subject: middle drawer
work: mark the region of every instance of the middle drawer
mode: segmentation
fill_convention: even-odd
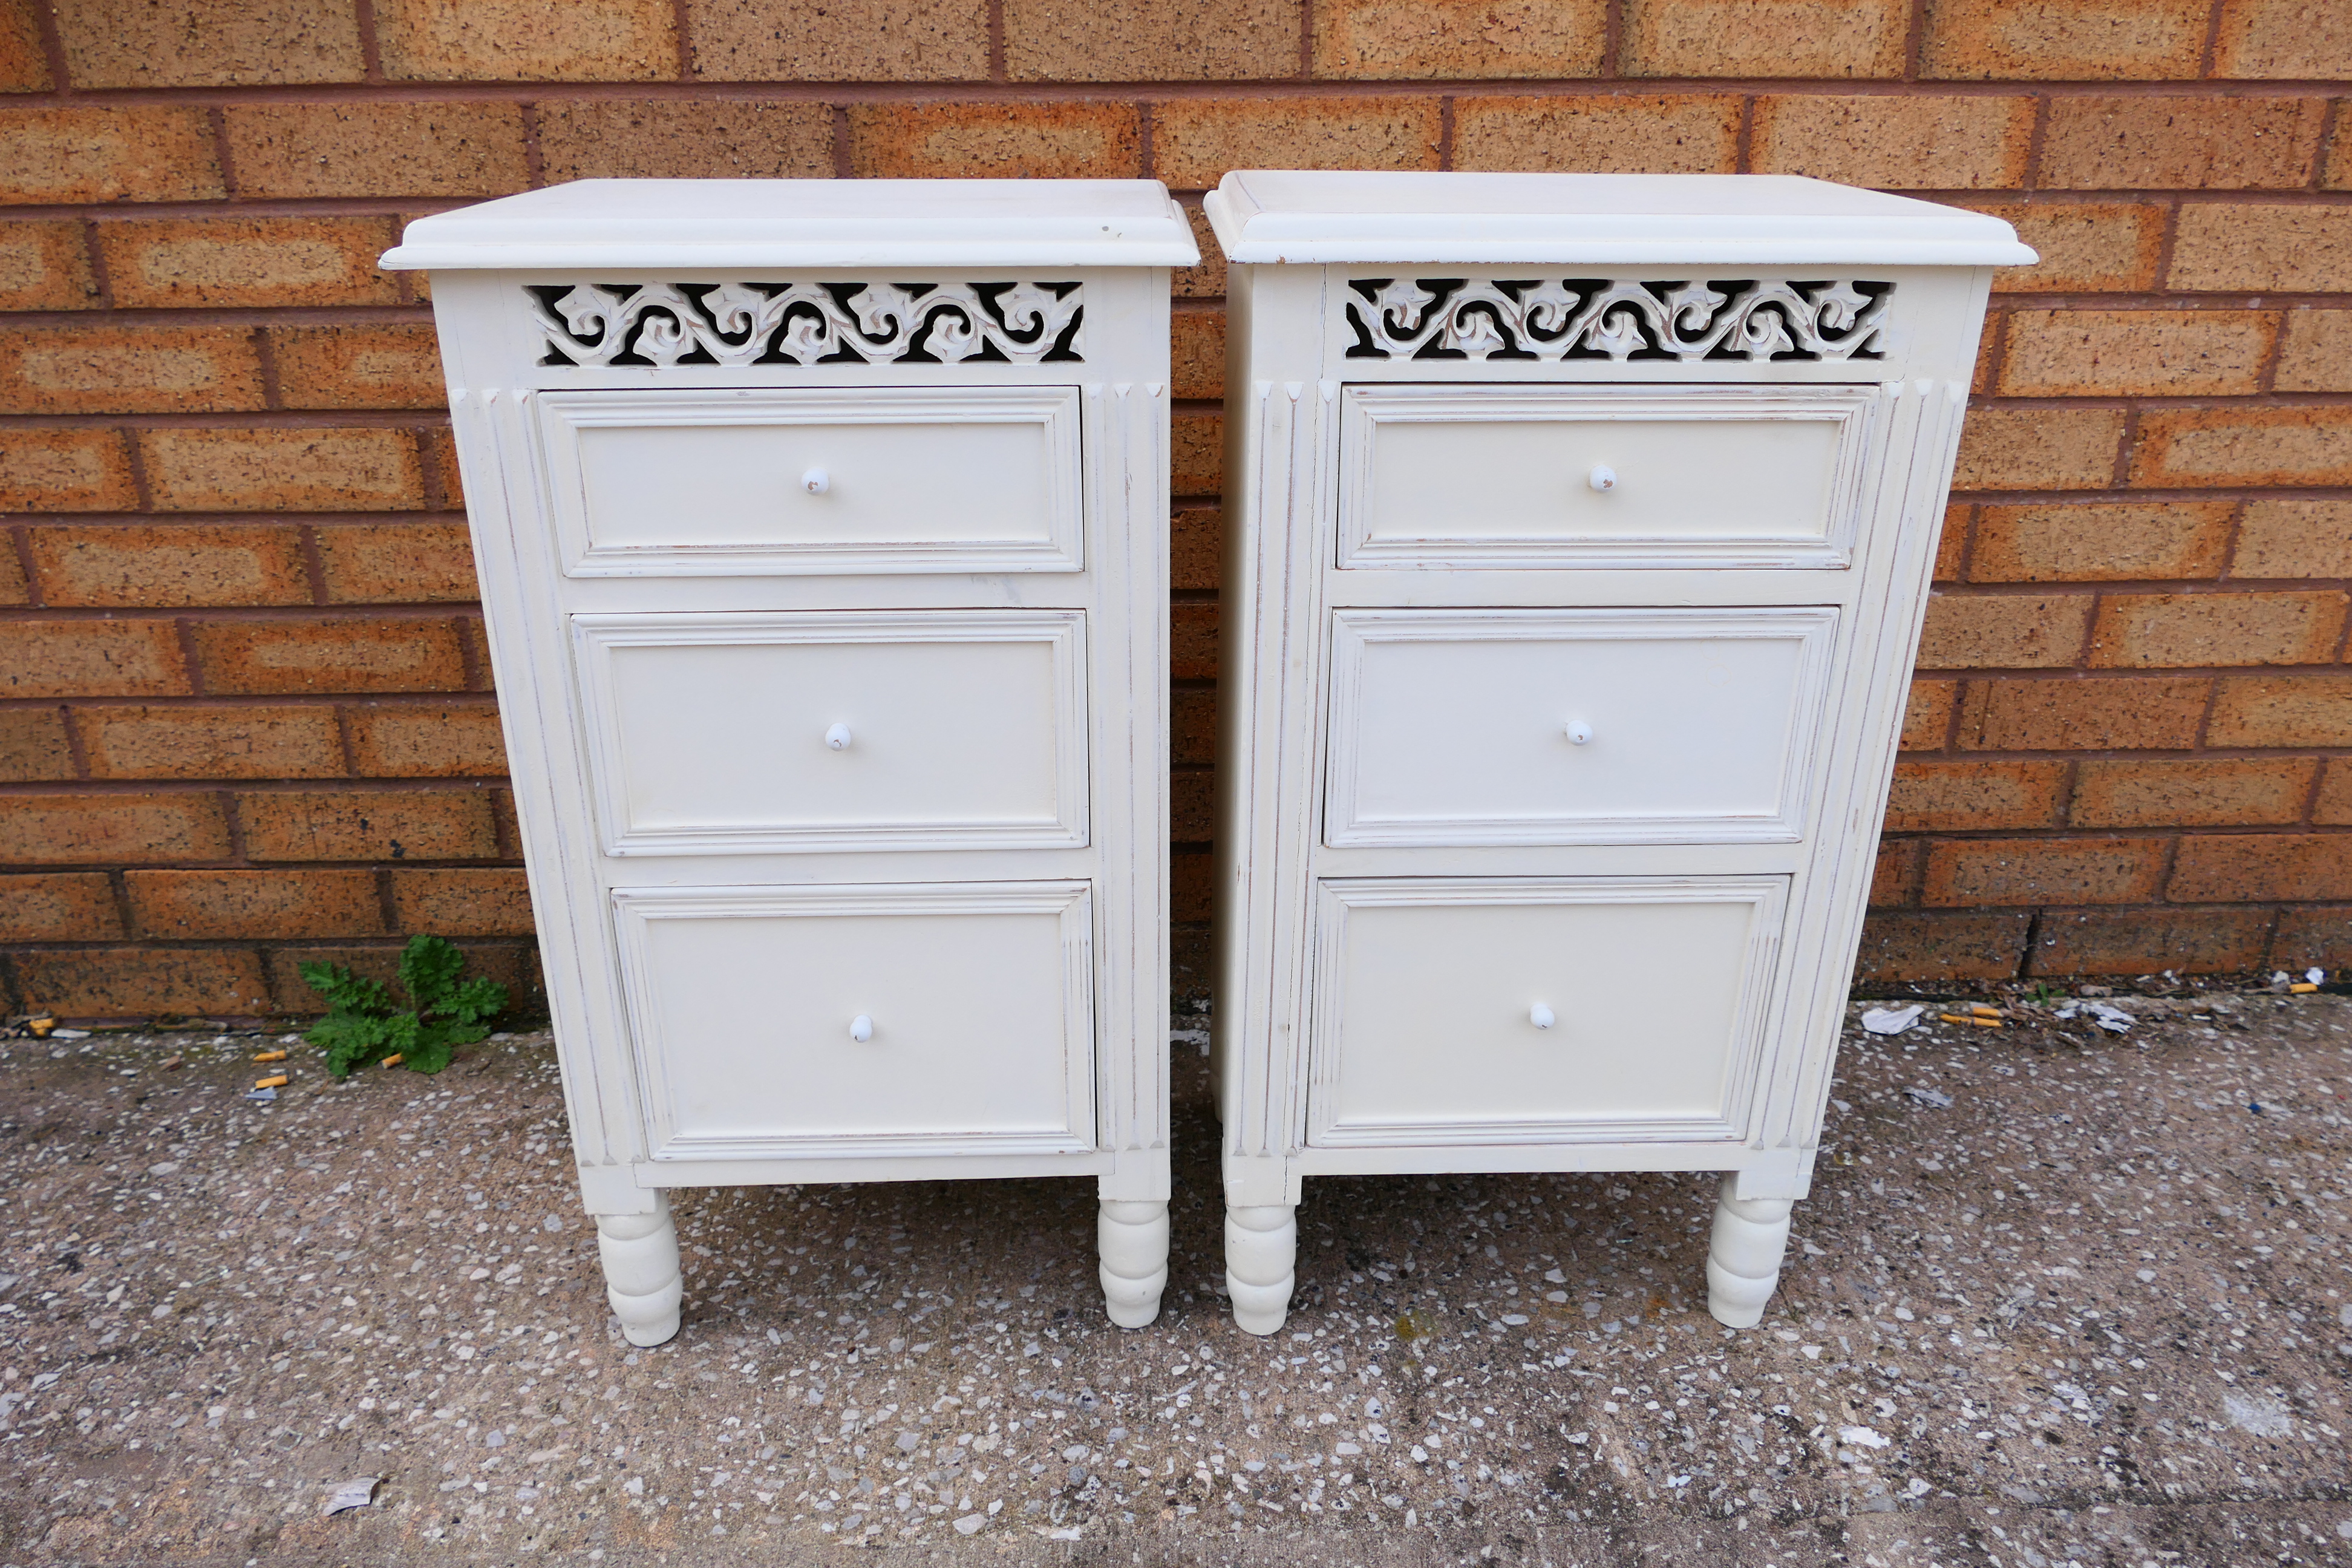
[[[588,768],[604,852],[613,856],[884,849],[1080,847],[1088,843],[1085,616],[1078,610],[930,610],[765,613],[580,614],[571,617]]]

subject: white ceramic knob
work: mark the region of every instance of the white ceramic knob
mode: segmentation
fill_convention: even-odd
[[[873,1022],[869,1016],[860,1014],[850,1024],[849,1032],[853,1040],[861,1043],[870,1041],[874,1032]]]
[[[1596,465],[1590,473],[1588,482],[1592,489],[1604,492],[1612,489],[1617,482],[1617,477],[1612,468],[1605,465]]]
[[[824,738],[828,748],[837,751],[847,749],[852,742],[852,732],[846,724],[835,723],[827,730]]]
[[[1538,1003],[1532,1007],[1529,1016],[1529,1020],[1538,1029],[1548,1029],[1553,1026],[1556,1022],[1556,1016],[1552,1009],[1548,1005]]]
[[[1593,730],[1588,722],[1580,720],[1568,722],[1565,727],[1566,737],[1575,745],[1588,744],[1593,738]]]
[[[830,480],[828,471],[819,466],[807,470],[801,478],[800,483],[806,491],[814,495],[825,493],[829,489]]]

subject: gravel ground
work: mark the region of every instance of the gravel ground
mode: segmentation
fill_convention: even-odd
[[[1093,1279],[1091,1184],[1051,1181],[720,1190],[678,1195],[688,1293],[684,1331],[668,1347],[633,1351],[613,1327],[568,1169],[552,1052],[544,1035],[488,1043],[436,1079],[383,1070],[335,1085],[298,1041],[277,1103],[241,1099],[270,1036],[118,1036],[0,1046],[0,1563],[779,1563],[863,1546],[922,1563],[1301,1563],[2155,1564],[2352,1562],[2349,1189],[2352,1002],[2251,994],[2117,1001],[2140,1021],[2122,1038],[2028,1005],[2000,1031],[1931,1024],[1888,1040],[1850,1030],[1821,1176],[1765,1325],[1735,1334],[1706,1317],[1701,1273],[1711,1177],[1557,1175],[1327,1179],[1307,1184],[1296,1313],[1274,1341],[1236,1331],[1219,1296],[1219,1209],[1199,1059],[1184,1040],[1172,1282],[1161,1321],[1135,1334],[1108,1325]],[[380,1475],[372,1508],[322,1518],[330,1483]]]

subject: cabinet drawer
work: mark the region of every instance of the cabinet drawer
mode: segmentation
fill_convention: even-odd
[[[1329,880],[1319,885],[1308,1141],[1321,1147],[1740,1138],[1760,1056],[1764,1013],[1786,892],[1785,878]]]
[[[1084,618],[1082,611],[940,611],[579,615],[572,618],[592,784],[604,850],[614,856],[897,848],[1076,847],[1087,843]]]
[[[1847,567],[1853,559],[1880,393],[1876,387],[1586,387],[1559,390],[1483,385],[1352,385],[1342,392],[1339,564],[1341,569]]]
[[[538,399],[564,570],[572,576],[1076,571],[1082,568],[1078,396],[1076,387],[978,387],[950,391],[888,388],[727,392],[548,393]]]
[[[1803,837],[1837,613],[1829,607],[1744,609],[1340,610],[1334,616],[1326,841],[1334,847],[1793,841]]]
[[[1093,1147],[1090,893],[1083,881],[620,890],[614,894],[627,1009],[655,1158],[1079,1152]]]

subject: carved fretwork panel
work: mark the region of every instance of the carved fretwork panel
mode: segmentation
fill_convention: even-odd
[[[1892,282],[1856,280],[1724,280],[1634,281],[1601,279],[1351,279],[1340,300],[1354,341],[1349,358],[1443,360],[1804,360],[1831,362],[1883,358],[1879,337],[1895,288]]]
[[[773,282],[588,284],[526,287],[530,310],[548,337],[543,364],[589,367],[698,365],[1081,362],[1082,284],[1070,281],[949,283]]]

